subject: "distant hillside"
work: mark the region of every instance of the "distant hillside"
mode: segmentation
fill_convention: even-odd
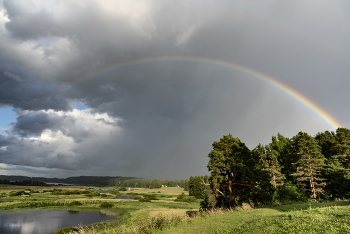
[[[0,180],[19,181],[29,180],[36,181],[42,181],[48,183],[70,184],[79,185],[107,186],[130,187],[156,188],[158,188],[162,186],[173,187],[179,186],[185,188],[187,191],[187,180],[165,180],[151,179],[147,179],[132,177],[123,177],[119,176],[115,177],[105,176],[87,176],[69,177],[64,179],[58,178],[35,177],[4,175],[0,175]]]
[[[132,179],[136,179],[133,177],[120,177],[98,176],[89,176],[69,177],[64,179],[58,178],[33,177],[21,176],[16,176],[0,175],[0,180],[20,181],[27,180],[42,181],[52,183],[70,184],[85,185],[93,185],[108,186],[115,185],[115,180],[122,181]]]

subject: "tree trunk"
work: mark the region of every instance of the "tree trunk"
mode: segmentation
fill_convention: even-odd
[[[233,193],[232,188],[232,184],[231,177],[232,176],[228,175],[228,183],[229,199],[229,206],[230,208],[234,208]]]
[[[315,187],[312,177],[310,180],[310,184],[312,191],[313,197],[315,202],[317,202],[316,197]]]

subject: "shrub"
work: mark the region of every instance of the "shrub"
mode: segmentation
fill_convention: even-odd
[[[94,196],[100,196],[101,194],[97,192],[92,192],[91,195]]]
[[[287,183],[279,190],[278,195],[276,200],[283,201],[298,201],[303,200],[303,198],[302,194],[300,194],[296,185],[289,183]]]
[[[107,197],[107,195],[106,194],[102,194],[99,196],[103,197]]]
[[[120,195],[121,193],[117,190],[113,190],[108,193],[110,193],[116,195]]]
[[[113,207],[113,204],[108,202],[102,202],[100,205],[101,208],[109,208]]]
[[[84,190],[79,192],[82,194],[88,194],[92,192],[88,190]]]
[[[144,198],[140,198],[139,201],[142,202],[151,202],[151,200],[149,198],[145,197]]]
[[[142,198],[141,196],[137,196],[132,199],[134,200],[138,200]]]
[[[73,201],[69,203],[69,206],[78,206],[82,205],[82,203],[78,201]]]
[[[187,196],[183,193],[179,195],[174,201],[179,202],[185,202],[192,203],[197,201],[195,197],[193,196]]]
[[[9,196],[17,196],[24,195],[27,193],[23,190],[19,191],[11,191],[9,194]]]
[[[121,187],[117,190],[122,191],[126,191],[128,190],[124,187]]]

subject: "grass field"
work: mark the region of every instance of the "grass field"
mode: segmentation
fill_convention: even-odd
[[[104,230],[110,230],[110,233],[134,232],[139,226],[137,223],[143,220],[147,220],[149,217],[158,215],[160,213],[172,213],[183,216],[187,210],[198,210],[199,206],[199,202],[193,203],[175,202],[176,197],[183,192],[183,188],[172,187],[156,189],[150,189],[138,188],[127,191],[115,191],[115,187],[106,187],[102,188],[75,186],[64,186],[44,187],[0,185],[0,210],[12,210],[28,208],[47,209],[61,209],[87,211],[99,211],[103,210],[103,213],[108,213],[114,216],[122,215],[123,219],[121,220],[93,226],[94,232],[100,233]],[[133,200],[115,199],[119,195],[130,196],[147,197],[152,196],[152,199],[158,199],[150,202],[141,202],[137,200]],[[63,191],[87,191],[95,196],[88,197],[87,194],[53,195],[54,189],[60,189]],[[102,202],[107,202],[113,204],[113,207],[107,209],[100,207]],[[69,205],[74,201],[78,201],[83,205],[75,206]],[[15,191],[22,191],[20,195],[15,195],[9,196]],[[106,193],[99,195],[96,191],[106,191]]]
[[[0,201],[7,201],[7,203],[0,203],[0,209],[4,210],[29,208],[46,209],[57,209],[101,211],[106,214],[114,216],[122,215],[123,219],[118,221],[103,223],[80,229],[77,233],[83,234],[102,233],[200,233],[326,233],[350,233],[350,207],[348,201],[344,201],[317,203],[297,203],[284,205],[261,207],[252,209],[248,204],[235,211],[229,210],[220,210],[203,213],[191,219],[184,214],[190,210],[194,211],[199,209],[199,201],[193,203],[175,202],[176,197],[184,191],[180,188],[138,189],[118,193],[111,187],[102,188],[88,187],[55,187],[63,190],[76,191],[89,191],[97,196],[86,197],[87,194],[53,195],[53,187],[46,187],[0,186]],[[135,200],[114,199],[119,195],[146,197],[152,196],[157,199],[150,202],[142,202]],[[23,190],[24,194],[16,196],[9,196],[12,190]],[[114,205],[110,208],[101,208],[101,202],[108,202]],[[72,207],[70,204],[74,201],[79,201],[82,205]],[[106,190],[106,195],[96,195],[96,191]],[[68,233],[73,230],[64,229]]]

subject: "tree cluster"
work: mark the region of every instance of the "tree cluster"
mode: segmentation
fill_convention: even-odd
[[[129,187],[155,188],[159,188],[163,186],[171,187],[175,187],[177,186],[187,189],[187,180],[169,180],[161,179],[163,180],[153,179],[147,179],[131,177],[124,177],[116,176],[118,177],[102,176],[87,176],[69,177],[64,179],[58,178],[33,177],[22,176],[0,175],[0,180],[13,181],[19,181],[17,182],[28,180],[42,181],[46,182],[62,184],[86,185],[99,186],[106,186]]]
[[[191,176],[189,179],[188,184],[188,188],[189,196],[193,196],[198,199],[202,199],[204,198],[204,194],[206,189],[206,185],[209,181],[209,176],[207,175],[203,176],[194,176],[196,177]]]
[[[234,207],[244,202],[255,203],[265,203],[273,201],[298,200],[304,200],[311,199],[316,202],[321,199],[333,200],[339,198],[348,198],[350,189],[350,130],[345,128],[338,128],[335,133],[328,131],[311,136],[304,132],[300,132],[295,136],[289,139],[280,134],[272,136],[272,142],[264,146],[260,144],[250,151],[239,138],[235,138],[230,134],[222,137],[219,141],[214,141],[213,148],[209,154],[209,161],[207,167],[211,174],[205,182],[201,176],[191,177],[189,181],[189,193],[199,198],[203,196],[202,209],[208,209],[218,207]]]
[[[41,181],[26,180],[20,181],[1,180],[0,179],[0,184],[9,184],[13,185],[28,186],[48,186],[45,182]]]

